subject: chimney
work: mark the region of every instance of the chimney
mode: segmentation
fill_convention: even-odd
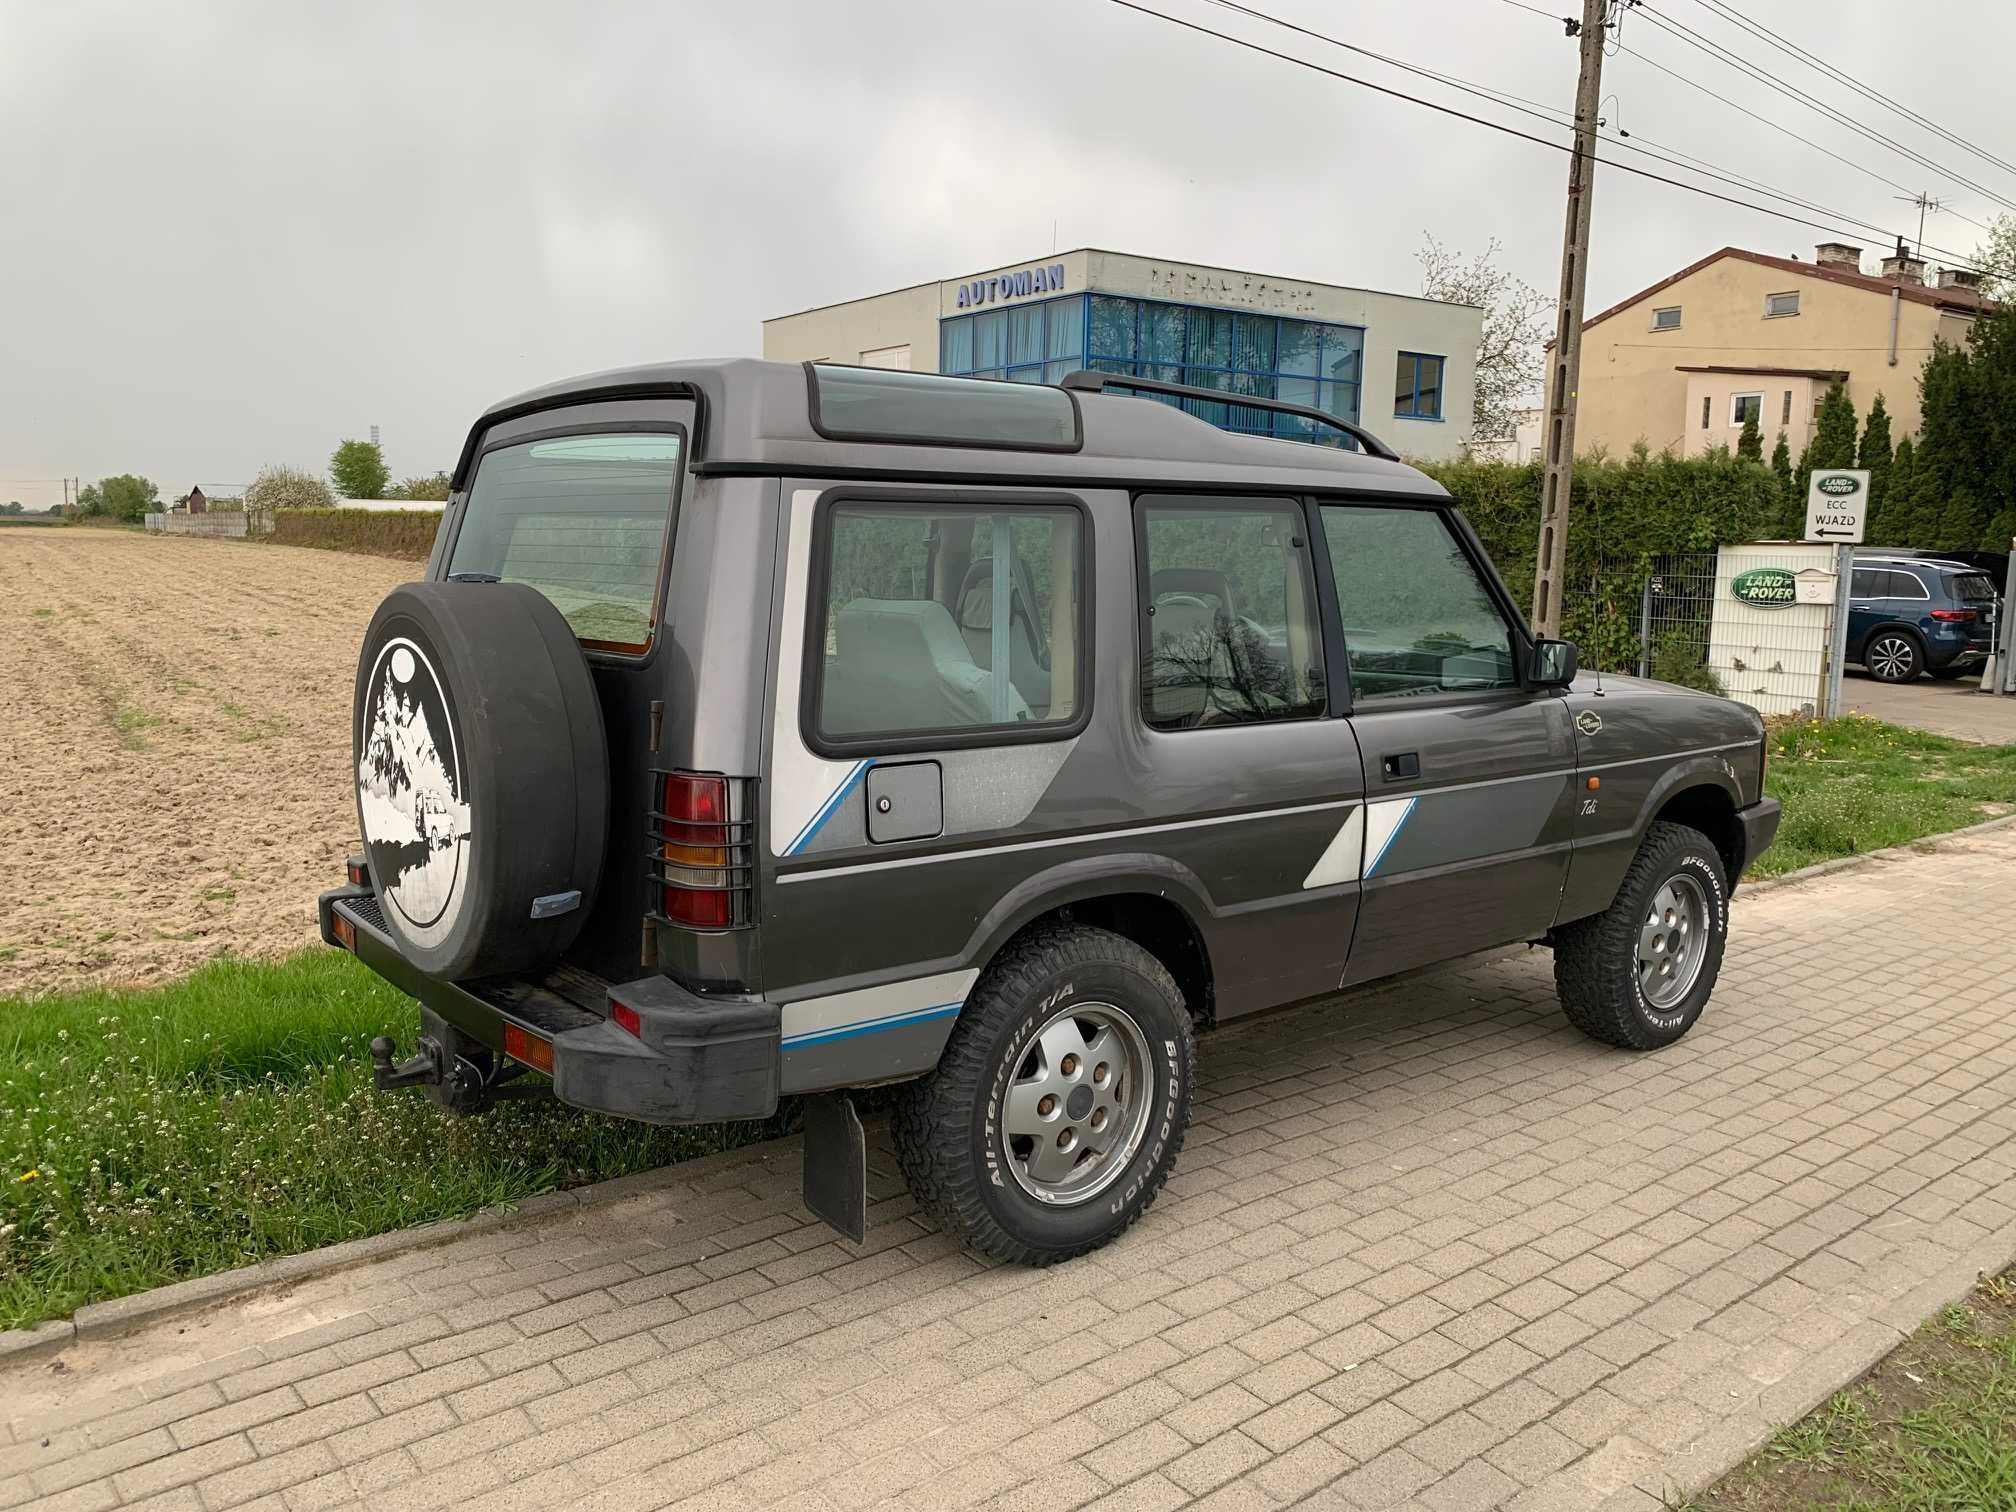
[[[1947,268],[1942,268],[1937,275],[1937,288],[1945,289],[1978,290],[1982,275],[1975,271]]]
[[[1891,279],[1903,284],[1918,285],[1923,283],[1924,260],[1901,251],[1884,258],[1881,265],[1881,277]]]
[[[1861,247],[1841,242],[1820,243],[1816,248],[1816,261],[1821,266],[1845,269],[1852,272],[1860,272]]]

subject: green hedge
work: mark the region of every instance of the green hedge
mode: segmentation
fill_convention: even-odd
[[[443,516],[440,510],[412,510],[384,511],[340,508],[290,508],[275,511],[270,539],[273,543],[336,550],[421,561],[427,559]]]
[[[1720,451],[1695,459],[1640,453],[1625,460],[1583,459],[1576,464],[1563,601],[1563,635],[1580,646],[1585,665],[1629,669],[1637,663],[1640,594],[1657,558],[1677,553],[1710,552],[1720,545],[1773,537],[1782,500],[1782,485],[1767,465]],[[1467,461],[1419,464],[1449,490],[1476,530],[1516,599],[1529,611],[1536,560],[1542,480],[1542,465]]]

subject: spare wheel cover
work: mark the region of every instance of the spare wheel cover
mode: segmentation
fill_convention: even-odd
[[[430,975],[450,979],[531,971],[552,965],[578,934],[594,905],[607,844],[609,772],[600,707],[588,667],[570,627],[548,599],[525,585],[417,583],[394,588],[374,615],[360,656],[353,708],[353,750],[358,819],[385,925],[407,960]]]

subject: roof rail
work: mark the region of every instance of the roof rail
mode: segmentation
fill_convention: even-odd
[[[1080,369],[1067,375],[1060,381],[1063,389],[1096,394],[1111,388],[1174,396],[1199,401],[1262,409],[1331,427],[1351,438],[1363,452],[1387,460],[1399,460],[1399,454],[1386,443],[1362,427],[1321,410],[1276,399],[1229,393],[1224,391],[1121,374]]]

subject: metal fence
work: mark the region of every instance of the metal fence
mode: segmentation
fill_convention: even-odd
[[[1578,643],[1584,667],[1628,673],[1694,686],[1709,686],[1708,660],[1710,627],[1716,583],[1715,551],[1608,557],[1568,582],[1563,603],[1563,634]]]

